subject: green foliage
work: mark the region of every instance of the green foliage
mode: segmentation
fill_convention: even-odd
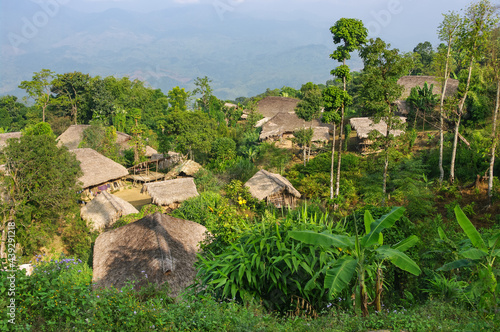
[[[172,211],[171,215],[175,217],[196,222],[205,226],[210,234],[204,246],[204,250],[219,253],[223,248],[236,240],[247,226],[247,216],[235,206],[230,203],[229,199],[221,196],[220,194],[212,192],[203,192],[198,196],[185,201],[181,205],[178,209]]]
[[[307,300],[311,307],[317,309],[325,307],[327,298],[321,287],[316,286],[316,281],[321,279],[319,271],[323,270],[327,261],[331,259],[333,253],[295,241],[288,235],[290,230],[312,230],[320,232],[327,229],[322,218],[318,223],[305,212],[300,221],[288,219],[279,221],[268,212],[261,223],[256,224],[250,229],[242,233],[240,238],[234,242],[218,255],[210,255],[206,258],[201,257],[198,266],[202,292],[214,294],[216,298],[227,299],[236,299],[245,303],[250,302],[254,299],[261,302],[266,308],[279,311],[285,313],[296,305],[295,301],[300,298]]]
[[[456,269],[465,269],[469,267],[475,267],[478,278],[471,286],[468,290],[468,294],[477,304],[480,309],[495,312],[498,305],[498,295],[500,288],[497,282],[498,272],[495,263],[496,258],[500,255],[500,250],[496,248],[500,245],[500,232],[497,230],[489,239],[485,240],[479,233],[458,205],[454,209],[457,221],[469,240],[458,247],[457,260],[444,265],[437,271],[448,271]],[[441,230],[441,237],[446,239],[446,235]]]
[[[306,90],[304,95],[301,101],[297,105],[295,112],[299,118],[303,119],[308,122],[311,121],[319,116],[323,103],[321,91],[317,86],[314,88]]]
[[[329,29],[333,36],[333,41],[335,44],[344,43],[338,47],[330,56],[331,58],[340,61],[349,60],[351,56],[350,53],[357,49],[361,45],[365,43],[368,34],[368,30],[364,26],[361,20],[355,19],[341,18]]]
[[[82,139],[79,145],[79,148],[91,148],[96,151],[105,156],[117,162],[120,162],[122,158],[121,158],[119,146],[116,142],[117,136],[116,130],[114,126],[105,127],[98,123],[93,123],[87,128],[85,128],[82,134]]]
[[[341,247],[342,255],[337,259],[332,259],[327,269],[323,287],[329,291],[330,296],[335,296],[348,286],[356,270],[357,274],[356,302],[361,308],[363,316],[368,316],[367,301],[367,294],[365,280],[365,275],[368,263],[376,263],[376,291],[375,302],[377,311],[381,311],[381,302],[379,290],[382,286],[382,272],[381,268],[384,261],[388,260],[399,268],[412,274],[419,275],[421,271],[416,263],[403,253],[417,242],[418,238],[414,235],[392,246],[386,245],[381,232],[385,229],[392,227],[403,214],[404,208],[393,208],[390,212],[375,220],[367,209],[364,214],[364,221],[365,235],[360,238],[357,227],[353,236],[305,231],[291,231],[290,236],[305,243],[330,248]]]
[[[143,218],[144,217],[157,212],[162,212],[162,208],[160,206],[152,204],[147,204],[149,205],[144,205],[139,212],[140,213],[129,214],[125,216],[120,217],[113,225],[112,228],[115,229],[123,226]]]
[[[55,140],[56,137],[51,128],[50,124],[43,122],[41,122],[34,125],[30,125],[24,128],[23,133],[23,135],[27,136],[44,135],[50,137],[50,138]]]
[[[16,277],[16,303],[17,307],[15,320],[19,327],[37,330],[46,330],[55,331],[57,326],[83,326],[84,317],[88,315],[88,309],[92,304],[91,284],[92,280],[92,270],[80,260],[62,257],[54,260],[41,262],[42,256],[37,256],[32,276],[26,276],[24,271],[19,270],[15,273]],[[2,311],[7,312],[7,295],[8,285],[7,272],[2,271],[0,283],[0,307]],[[7,320],[2,320],[0,326],[1,330],[9,330]]]
[[[55,139],[46,135],[24,135],[18,140],[10,140],[8,144],[3,151],[7,160],[7,167],[11,176],[6,178],[5,186],[11,199],[7,204],[5,215],[15,219],[17,228],[16,236],[18,241],[24,249],[27,255],[31,255],[50,240],[55,233],[59,223],[63,217],[77,206],[79,186],[76,181],[81,174],[79,163],[74,155],[68,152],[67,147],[58,148]]]
[[[284,149],[278,148],[274,143],[263,142],[259,147],[259,151],[256,160],[256,164],[260,166],[265,169],[269,170],[273,172],[282,174],[285,169],[287,165],[292,159],[292,152],[288,149]]]
[[[210,164],[213,169],[219,172],[224,171],[228,167],[232,166],[234,164],[236,156],[236,144],[234,140],[230,138],[226,137],[221,137],[215,139],[212,144],[211,152],[211,156],[212,160]]]

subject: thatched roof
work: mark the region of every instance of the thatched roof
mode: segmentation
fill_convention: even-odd
[[[257,112],[268,118],[272,118],[274,116],[279,113],[294,113],[297,105],[300,100],[292,98],[284,97],[273,96],[269,96],[264,98],[257,103]]]
[[[59,146],[63,145],[67,147],[71,150],[77,148],[82,140],[83,136],[83,131],[91,125],[71,125],[57,138]],[[125,133],[120,132],[116,132],[117,135],[116,142],[120,147],[122,149],[129,149],[128,141],[131,139],[131,136]]]
[[[22,135],[22,133],[20,132],[11,132],[9,133],[4,133],[0,134],[0,150],[4,148],[7,144],[7,140],[12,138],[16,138],[19,139]]]
[[[188,176],[194,176],[202,167],[201,165],[192,160],[186,160],[169,171],[165,177],[166,180],[171,179],[176,177],[182,174]]]
[[[145,155],[145,156],[149,157],[153,157],[151,156],[158,154],[157,150],[156,150],[153,148],[149,146],[146,146]]]
[[[72,125],[66,129],[57,139],[58,143],[58,147],[64,145],[70,150],[77,149],[81,141],[83,136],[83,131],[91,125]]]
[[[197,271],[193,265],[197,259],[196,255],[199,249],[199,242],[204,240],[206,228],[194,222],[180,219],[159,213],[155,213],[129,224],[108,232],[102,233],[97,239],[95,243],[93,261],[93,280],[97,287],[108,287],[113,286],[117,288],[123,287],[127,281],[138,280],[140,286],[145,284],[146,280],[159,284],[167,282],[172,296],[176,296],[185,288],[192,283]]]
[[[425,81],[429,86],[433,83],[433,94],[437,94],[440,95],[442,90],[442,82],[437,80],[435,76],[403,76],[396,82],[404,87],[403,93],[400,99],[406,99],[410,95],[411,89],[418,86],[423,88]],[[457,79],[453,79],[449,78],[447,83],[447,87],[445,95],[447,97],[456,95],[458,88],[459,82]]]
[[[264,199],[269,196],[283,192],[285,192],[298,198],[302,195],[297,191],[287,179],[282,176],[278,174],[271,173],[265,170],[260,170],[251,178],[244,184],[247,186],[252,196],[260,200]]]
[[[127,169],[123,166],[89,148],[81,148],[79,149],[70,150],[76,155],[76,158],[80,161],[80,165],[83,175],[79,179],[83,184],[83,188],[88,188],[117,179],[121,178],[128,175]]]
[[[153,204],[167,206],[173,203],[179,203],[185,200],[199,195],[193,178],[179,178],[177,179],[147,183],[143,185],[141,192],[149,194],[152,198]]]
[[[92,230],[100,230],[111,226],[122,216],[139,212],[135,207],[126,201],[105,191],[103,191],[91,201],[81,208],[81,216],[87,223]]]
[[[292,133],[303,128],[309,128],[312,126],[315,133],[313,137],[313,141],[328,141],[329,137],[328,133],[330,126],[315,119],[311,122],[307,122],[299,117],[294,113],[278,113],[266,123],[262,126],[262,130],[259,139],[263,140],[275,136],[280,136],[285,133]]]
[[[350,118],[350,124],[357,133],[358,138],[363,139],[368,138],[370,133],[374,130],[378,131],[381,135],[385,136],[387,131],[387,124],[382,120],[378,123],[375,124],[371,118],[365,117],[359,118]],[[398,136],[405,132],[402,130],[392,130],[391,132],[394,136]],[[402,123],[406,122],[406,117],[399,117]]]
[[[226,102],[224,105],[224,107],[231,108],[235,108],[239,107],[237,105],[232,103]]]

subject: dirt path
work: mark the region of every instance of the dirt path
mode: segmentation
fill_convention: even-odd
[[[146,194],[143,194],[139,191],[141,191],[141,187],[133,187],[131,188],[123,189],[112,194],[114,195],[125,200],[131,204],[137,209],[140,210],[144,205],[151,204],[152,200],[150,196]]]

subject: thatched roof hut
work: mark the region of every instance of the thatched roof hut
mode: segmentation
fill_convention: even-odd
[[[105,191],[103,191],[91,201],[81,208],[81,216],[87,223],[92,230],[101,230],[111,226],[122,216],[139,212],[135,207],[126,201]]]
[[[174,203],[179,203],[192,197],[198,196],[199,195],[193,178],[179,178],[177,179],[147,183],[143,185],[141,192],[149,194],[152,198],[153,204],[164,206],[168,206]]]
[[[300,100],[292,98],[275,96],[269,96],[260,100],[257,104],[257,112],[268,118],[272,118],[274,116],[279,113],[294,113],[297,105]]]
[[[77,159],[80,161],[80,165],[83,175],[79,179],[83,184],[84,189],[96,186],[111,181],[122,178],[128,175],[127,169],[123,166],[89,148],[81,148],[79,149],[70,150],[75,154]]]
[[[193,263],[197,260],[196,255],[199,249],[199,243],[205,239],[206,227],[194,222],[180,219],[159,213],[155,213],[129,224],[108,232],[102,233],[97,239],[95,243],[93,261],[93,281],[97,287],[108,287],[113,286],[117,288],[123,287],[127,281],[137,280],[140,286],[146,284],[146,280],[160,285],[167,281],[172,296],[177,296],[181,291],[192,283],[196,273]]]
[[[278,207],[286,206],[291,207],[295,206],[296,199],[301,197],[301,195],[292,185],[288,180],[279,174],[271,173],[265,170],[259,170],[253,177],[248,180],[245,184],[252,196],[260,200],[266,200],[268,204],[272,204]]]
[[[7,140],[13,138],[19,139],[22,135],[22,133],[20,132],[12,132],[8,133],[4,133],[0,134],[0,150],[2,150],[7,144]]]
[[[71,125],[57,138],[58,142],[58,146],[66,146],[70,150],[78,148],[83,138],[83,134],[84,130],[90,127],[90,125]],[[132,147],[129,143],[132,137],[125,133],[117,131],[116,144],[118,144],[120,150],[124,150],[132,148]],[[145,155],[149,157],[157,152],[156,150],[146,145]]]
[[[403,76],[396,82],[403,86],[404,90],[401,99],[407,99],[411,92],[411,89],[418,86],[422,88],[427,81],[428,86],[433,85],[432,93],[440,95],[442,90],[442,81],[437,79],[435,76]],[[445,97],[448,97],[456,95],[458,90],[459,80],[450,78],[447,83],[447,87]]]
[[[308,122],[300,118],[294,113],[278,113],[266,123],[262,126],[262,130],[259,139],[264,140],[273,137],[281,137],[285,134],[289,134],[291,135],[297,130],[304,128],[308,128],[312,127],[314,131],[313,137],[313,141],[329,141],[329,134],[330,126],[315,119],[314,121]]]
[[[441,95],[442,89],[442,81],[437,79],[435,76],[403,76],[396,82],[404,87],[403,93],[400,98],[396,103],[398,107],[399,112],[404,115],[408,114],[409,110],[406,100],[409,96],[412,88],[417,87],[423,87],[426,82],[430,88],[431,83],[433,86],[432,93],[434,94]],[[451,97],[456,95],[458,91],[459,79],[448,79],[445,95],[446,98]]]
[[[165,178],[166,180],[175,178],[180,175],[189,176],[191,177],[195,175],[202,167],[201,165],[192,160],[187,160],[176,166],[166,174]]]
[[[374,131],[374,130],[378,131],[381,135],[385,136],[387,132],[387,125],[382,119],[378,123],[374,123],[373,120],[367,117],[362,117],[358,118],[350,118],[350,124],[353,129],[357,133],[357,137],[361,139],[368,139],[370,132]],[[404,130],[391,130],[390,133],[395,136],[399,136],[404,133]],[[406,117],[400,117],[400,122],[405,123],[406,121]]]

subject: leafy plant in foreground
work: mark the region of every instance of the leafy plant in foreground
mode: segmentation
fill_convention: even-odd
[[[465,243],[459,248],[457,260],[446,264],[439,268],[438,271],[448,271],[461,269],[469,267],[478,267],[478,280],[471,285],[470,292],[474,297],[478,298],[480,307],[486,309],[492,309],[496,310],[498,303],[497,295],[500,290],[497,280],[499,273],[496,268],[495,261],[497,257],[500,257],[500,249],[497,249],[500,241],[500,231],[498,231],[489,238],[487,242],[483,239],[477,230],[464,213],[458,205],[454,209],[457,221],[464,232],[470,241]],[[439,229],[440,237],[447,239],[442,229]]]
[[[365,281],[368,264],[375,262],[376,268],[376,294],[374,303],[377,311],[381,312],[381,293],[383,289],[383,281],[382,266],[386,259],[390,260],[393,264],[401,269],[416,275],[420,274],[420,267],[403,252],[411,247],[418,241],[418,237],[414,235],[392,246],[383,244],[383,237],[381,232],[385,229],[393,226],[396,221],[403,215],[404,207],[394,208],[388,213],[375,221],[369,211],[365,211],[364,220],[366,234],[361,239],[356,232],[355,236],[321,233],[310,231],[291,231],[289,236],[305,243],[333,248],[339,247],[343,254],[340,258],[331,261],[324,268],[326,275],[324,281],[324,288],[329,289],[329,294],[336,295],[348,286],[357,270],[356,303],[356,307],[361,307],[363,317],[368,315],[368,298]],[[308,283],[307,288],[310,283],[316,283],[313,277]]]

